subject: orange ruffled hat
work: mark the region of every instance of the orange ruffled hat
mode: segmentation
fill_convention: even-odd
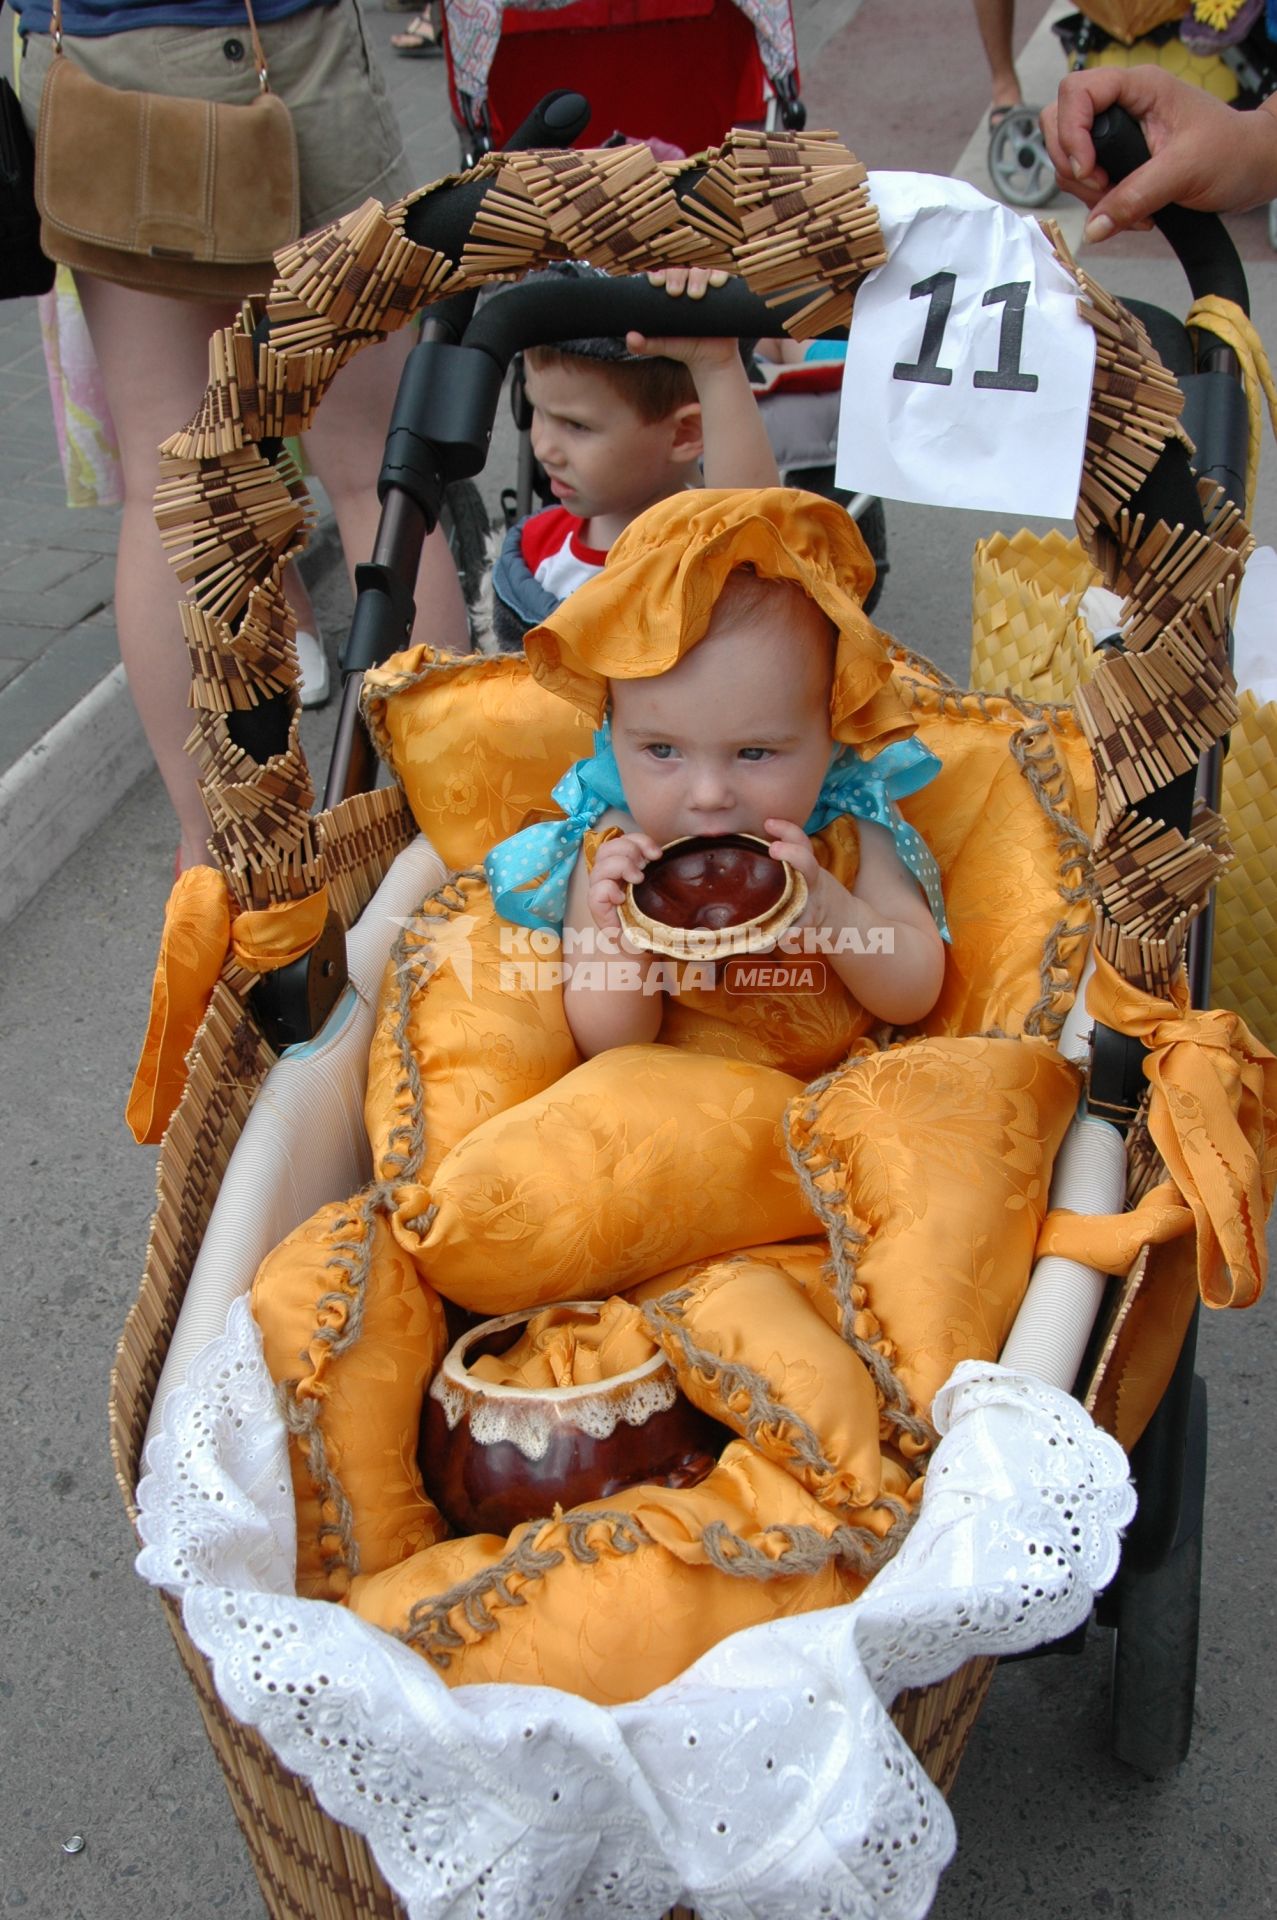
[[[842,507],[815,494],[779,487],[766,489],[686,490],[654,505],[633,521],[615,542],[600,573],[573,592],[549,619],[526,635],[525,648],[533,675],[544,687],[580,708],[599,726],[605,714],[608,680],[646,678],[664,673],[704,637],[728,573],[748,566],[762,578],[793,581],[827,614],[838,632],[831,702],[831,735],[835,740],[871,751],[914,733],[914,723],[893,685],[887,643],[860,605],[875,579],[875,565],[855,523]]]

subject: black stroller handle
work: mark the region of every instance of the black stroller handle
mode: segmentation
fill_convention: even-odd
[[[589,336],[622,337],[631,329],[652,337],[771,338],[785,336],[784,318],[799,313],[810,297],[802,294],[771,305],[737,276],[693,299],[671,295],[642,276],[599,276],[534,279],[501,290],[485,301],[463,337],[466,347],[483,351],[504,370],[520,349]]]
[[[587,128],[592,110],[584,95],[561,88],[543,97],[508,142],[505,151],[523,151],[549,148],[566,149]],[[469,289],[437,301],[428,311],[426,337],[436,340],[459,341],[473,314],[478,297],[478,289]],[[465,207],[459,199],[452,211],[454,221],[464,216]],[[472,221],[482,199],[482,192],[474,200],[467,221]],[[413,209],[404,225],[412,236]],[[454,247],[458,237],[454,231],[450,236]],[[451,257],[460,258],[460,248]],[[464,248],[465,236],[461,237],[460,246]]]
[[[1151,216],[1181,263],[1195,300],[1213,295],[1231,300],[1249,315],[1250,307],[1247,280],[1237,249],[1220,216],[1170,204]],[[1139,124],[1122,107],[1113,106],[1096,116],[1091,131],[1097,158],[1112,183],[1120,182],[1152,157]]]

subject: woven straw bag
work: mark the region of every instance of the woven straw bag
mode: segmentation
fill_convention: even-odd
[[[1094,667],[1093,640],[1078,610],[1083,594],[1102,579],[1076,539],[1052,530],[1042,537],[1023,529],[1010,537],[998,533],[976,543],[973,556],[971,687],[982,692],[1010,692],[1045,702],[1068,702],[1077,686],[1090,678]]]
[[[1222,810],[1235,861],[1222,875],[1217,887],[1212,979],[1214,1002],[1234,1009],[1268,1047],[1277,1051],[1277,870],[1272,853],[1277,841],[1277,704],[1244,690],[1239,696],[1240,716],[1231,730],[1229,752],[1223,767]]]

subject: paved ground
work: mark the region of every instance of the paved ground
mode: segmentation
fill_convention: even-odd
[[[0,1083],[6,1088],[0,1219],[8,1314],[0,1443],[6,1464],[0,1654],[4,1763],[0,1781],[0,1911],[39,1920],[249,1920],[263,1911],[241,1840],[156,1602],[132,1571],[133,1548],[106,1456],[104,1405],[110,1359],[138,1280],[153,1194],[154,1156],[131,1145],[119,1115],[140,1034],[174,840],[167,807],[112,677],[111,512],[70,514],[63,506],[33,306],[0,306],[0,861],[21,840],[10,874],[36,883],[24,911],[7,926],[0,982]],[[1104,1757],[1107,1634],[1094,1632],[1079,1660],[1045,1659],[1004,1668],[969,1748],[954,1799],[962,1846],[933,1911],[940,1920],[1154,1920],[1259,1920],[1277,1911],[1271,1831],[1275,1616],[1273,1593],[1274,1319],[1266,1306],[1253,1315],[1211,1316],[1201,1337],[1212,1410],[1207,1572],[1195,1748],[1175,1780],[1151,1786]],[[795,9],[813,124],[834,126],[874,165],[979,175],[986,85],[968,9],[954,0],[801,0]],[[930,516],[889,508],[892,569],[880,616],[900,636],[959,672],[966,652],[970,540],[990,522],[973,515]],[[455,161],[440,66],[385,58],[420,179],[435,178]],[[1105,283],[1183,310],[1177,272],[1144,239],[1090,262]],[[1039,0],[1020,0],[1025,92],[1042,100],[1063,67]],[[1264,332],[1277,340],[1277,274],[1258,217],[1238,223]],[[346,601],[329,541],[310,557],[330,646],[338,645]],[[1271,442],[1256,528],[1271,542],[1277,529]],[[332,713],[307,717],[308,752],[322,765]],[[369,33],[382,53],[400,17],[371,11]],[[491,495],[513,468],[503,441],[484,480]],[[60,1850],[72,1832],[86,1838],[80,1854]]]

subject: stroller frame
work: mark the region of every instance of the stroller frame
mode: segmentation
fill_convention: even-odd
[[[182,618],[196,671],[197,726],[220,859],[240,907],[262,907],[328,892],[329,936],[300,967],[311,1031],[332,999],[335,930],[352,925],[393,858],[416,832],[400,791],[338,793],[316,818],[296,736],[296,690],[286,625],[260,615],[307,520],[303,490],[274,445],[288,407],[291,431],[305,424],[326,383],[363,340],[403,322],[418,305],[554,256],[563,243],[612,272],[688,258],[689,227],[704,257],[739,268],[756,286],[799,288],[797,326],[814,333],[846,319],[857,282],[876,260],[853,191],[836,217],[798,216],[803,238],[778,277],[772,250],[745,234],[725,248],[720,217],[686,185],[673,226],[609,219],[633,181],[618,152],[571,156],[604,208],[590,232],[575,218],[559,172],[536,155],[492,156],[457,188],[472,216],[461,244],[419,242],[414,217],[433,214],[431,188],[384,212],[374,203],[280,254],[274,292],[214,340],[216,375],[200,414],[165,446],[175,471],[165,498],[195,586]],[[131,1519],[152,1399],[221,1172],[287,1027],[259,993],[262,982],[229,959],[193,1051],[187,1089],[161,1150],[158,1205],[141,1292],[125,1328],[111,1384],[111,1441],[118,1481]],[[1169,472],[1179,520],[1163,520],[1161,550],[1145,592],[1161,599],[1185,538],[1215,548],[1214,582],[1234,577],[1247,538],[1238,517],[1211,504],[1208,533],[1192,531],[1197,492],[1174,432],[1179,400],[1136,323],[1081,274],[1078,286],[1101,343],[1078,523],[1083,539],[1142,607],[1132,548],[1156,512],[1137,526],[1130,511],[1156,471]],[[170,1597],[163,1601],[273,1915],[395,1918],[401,1911],[360,1837],[326,1817],[258,1735],[228,1715]],[[994,1665],[976,1659],[936,1685],[898,1699],[892,1714],[937,1783],[949,1788]],[[397,408],[383,481],[386,515],[422,537],[435,518],[445,479],[476,471],[483,454],[471,432],[422,459]],[[1119,1289],[1085,1386],[1085,1403],[1112,1419],[1114,1386],[1155,1286],[1156,1262],[1145,1250]],[[349,691],[372,658],[403,642],[405,607],[384,557],[365,568],[347,668]],[[1126,898],[1120,885],[1098,899],[1098,941],[1160,980],[1180,964],[1183,902],[1172,898],[1165,930],[1145,939],[1125,933]],[[759,136],[743,146],[761,196],[793,194],[794,168],[847,167],[849,159],[826,135],[802,143]],[[1156,791],[1146,769],[1121,761],[1097,731],[1094,744],[1114,818]],[[1203,711],[1169,715],[1192,757],[1229,725],[1227,691]],[[1126,1095],[1117,1100],[1132,1119],[1132,1190],[1152,1181],[1156,1158]],[[1190,597],[1178,609],[1206,659],[1219,638]],[[1127,439],[1131,379],[1160,430]],[[484,223],[495,202],[523,207],[526,236],[513,248],[507,222]],[[1212,830],[1199,817],[1184,833],[1185,864],[1198,862]],[[243,528],[255,537],[234,542],[243,558],[227,571],[227,537]],[[310,370],[297,406],[297,372]],[[710,313],[704,331],[726,330]]]

